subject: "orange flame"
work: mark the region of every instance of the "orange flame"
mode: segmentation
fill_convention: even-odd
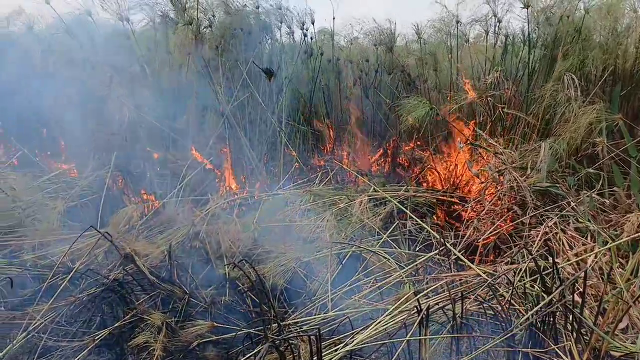
[[[354,158],[356,168],[363,171],[367,171],[371,170],[371,163],[369,154],[371,150],[371,146],[368,140],[360,130],[357,124],[358,120],[362,118],[362,115],[359,109],[352,103],[349,104],[350,116],[350,126],[355,138],[355,148],[352,154]]]
[[[358,127],[358,122],[362,116],[355,104],[349,104],[350,115],[350,130],[354,137],[353,147],[344,146],[334,154],[329,154],[329,150],[334,148],[334,138],[328,135],[327,129],[331,126],[314,120],[314,126],[323,131],[327,144],[321,148],[328,155],[333,155],[336,160],[340,160],[344,166],[350,169],[354,168],[371,173],[404,178],[413,184],[454,194],[464,200],[449,206],[449,209],[438,208],[435,219],[441,224],[450,223],[460,230],[467,227],[463,226],[463,222],[474,220],[487,215],[488,203],[492,209],[499,209],[497,196],[502,185],[499,178],[490,174],[486,167],[494,160],[492,154],[482,149],[476,149],[473,145],[475,141],[475,120],[467,124],[461,119],[448,113],[448,108],[443,109],[444,117],[449,119],[450,140],[441,142],[437,153],[424,149],[421,143],[416,141],[401,144],[397,138],[392,139],[377,151],[373,151],[369,141]],[[490,232],[494,235],[483,236],[483,240],[477,244],[479,249],[496,239],[500,233],[509,233],[513,228],[511,218],[508,213],[495,213],[496,210],[488,210],[493,212],[490,216],[501,219],[497,225],[491,224],[492,229],[486,228],[472,230],[484,234]],[[466,91],[470,99],[476,99],[477,95],[469,80],[464,79]],[[317,165],[326,165],[325,159],[317,157],[312,162]],[[347,176],[353,180],[354,176]]]
[[[1,162],[0,166],[8,165],[12,165],[17,166],[18,162],[17,157],[19,156],[20,152],[18,152],[9,145],[7,145],[8,150],[8,154],[6,153],[5,152],[5,148],[4,144],[0,143],[0,162]]]
[[[154,194],[149,193],[144,189],[142,189],[140,193],[140,201],[142,204],[145,216],[146,215],[148,215],[153,211],[161,206],[161,202],[157,200]]]
[[[67,172],[70,177],[78,177],[78,172],[75,167],[75,164],[67,164],[61,163],[51,162],[51,166],[55,169],[62,170],[68,171]]]
[[[325,145],[321,146],[321,148],[325,154],[329,154],[333,151],[335,143],[335,134],[333,126],[329,123],[321,122],[315,119],[313,123],[316,129],[322,132],[325,141]]]
[[[154,194],[150,193],[145,189],[140,190],[140,196],[137,196],[130,185],[125,180],[123,176],[118,172],[114,172],[109,180],[109,183],[112,190],[122,192],[122,199],[127,206],[135,205],[137,206],[141,206],[141,210],[139,213],[145,216],[150,215],[155,210],[160,208],[162,203],[158,200]]]
[[[75,167],[75,163],[65,163],[66,155],[66,146],[64,141],[60,140],[61,162],[57,162],[49,158],[49,153],[40,155],[36,150],[36,154],[38,155],[37,159],[42,159],[44,163],[49,169],[51,171],[66,171],[70,177],[78,177],[78,172]]]
[[[49,163],[49,167],[54,169],[63,170],[67,171],[70,177],[78,177],[78,172],[75,167],[75,163],[65,164],[64,162],[66,158],[66,146],[63,140],[60,140],[60,146],[62,158],[61,163],[56,162],[49,159],[45,159]]]
[[[194,146],[191,146],[191,153],[194,158],[199,162],[205,165],[205,168],[210,169],[215,171],[216,170],[214,166],[196,150]]]
[[[146,149],[151,152],[154,159],[157,160],[160,158],[160,154],[156,152],[155,152],[149,148]]]
[[[362,118],[362,114],[358,108],[352,103],[349,104],[350,116],[350,129],[353,136],[353,142],[350,147],[345,143],[339,151],[341,158],[340,162],[342,166],[352,170],[359,170],[364,172],[368,172],[372,170],[371,145],[369,141],[360,129],[358,124]],[[320,147],[326,156],[334,154],[335,146],[335,134],[333,125],[314,120],[314,127],[322,132],[326,144]],[[312,161],[317,166],[322,166],[326,165],[326,160],[317,156]],[[348,175],[349,178],[355,178],[351,175]]]
[[[240,186],[238,185],[233,171],[231,153],[229,147],[225,147],[220,151],[225,155],[225,159],[223,169],[224,184],[225,185],[221,186],[220,192],[223,193],[227,191],[231,191],[236,192],[240,189]]]
[[[120,173],[116,173],[114,174],[115,180],[111,181],[111,186],[113,190],[123,189],[125,185],[124,178]]]
[[[463,86],[470,100],[476,99],[477,95],[471,84],[471,81],[465,78],[463,74]]]
[[[318,121],[317,119],[313,121],[314,128],[315,128],[322,133],[325,144],[320,146],[322,151],[325,155],[329,155],[333,153],[334,148],[335,144],[335,133],[332,124]],[[313,160],[313,164],[320,167],[326,165],[326,161],[322,158],[316,155]]]
[[[220,152],[224,155],[224,159],[223,170],[221,171],[215,168],[210,161],[206,159],[192,146],[191,151],[192,156],[199,162],[205,165],[205,168],[212,170],[217,174],[220,187],[220,194],[223,194],[229,191],[236,193],[241,189],[237,182],[233,169],[230,149],[226,147],[222,148]]]

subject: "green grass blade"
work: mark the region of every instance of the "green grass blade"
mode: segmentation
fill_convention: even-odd
[[[630,172],[629,181],[631,190],[634,195],[639,206],[640,206],[640,179],[638,175],[638,169],[636,161],[635,160],[632,164]]]
[[[611,106],[610,108],[612,113],[616,115],[619,114],[620,103],[621,89],[621,84],[619,81],[613,91],[611,98]]]
[[[619,167],[616,164],[612,164],[612,168],[615,182],[617,187],[621,189],[624,189],[626,182]]]
[[[624,123],[622,121],[620,124],[620,130],[622,131],[628,150],[629,154],[634,160],[638,158],[638,151],[633,140]]]

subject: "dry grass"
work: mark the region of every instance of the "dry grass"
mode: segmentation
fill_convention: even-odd
[[[484,24],[476,19],[464,24],[451,12],[434,23],[434,29],[400,46],[392,26],[367,31],[364,40],[337,42],[333,31],[322,33],[281,7],[253,10],[225,2],[221,16],[199,19],[202,9],[177,1],[166,25],[175,22],[172,37],[160,45],[151,29],[134,30],[117,5],[112,10],[125,28],[141,70],[107,75],[117,78],[109,92],[121,95],[108,100],[108,121],[96,121],[95,149],[112,163],[103,171],[88,171],[73,179],[62,171],[40,176],[0,168],[0,323],[1,359],[112,359],[365,359],[602,359],[618,356],[637,357],[640,351],[639,268],[640,229],[637,128],[625,119],[637,115],[637,30],[637,14],[613,0],[574,10],[576,4],[521,4],[527,28],[500,27],[506,17],[494,8]],[[349,110],[359,102],[368,141],[385,143],[392,134],[402,141],[420,140],[433,149],[446,123],[441,109],[477,122],[474,151],[484,151],[493,158],[481,173],[498,191],[477,197],[402,184],[333,163],[317,171],[309,162],[328,138],[349,143],[348,130],[334,135],[314,133],[313,119],[337,130],[350,128]],[[138,154],[147,177],[161,167],[177,179],[166,188],[157,208],[127,199],[109,187],[117,151]],[[272,179],[277,190],[217,195],[215,172],[192,159],[186,149],[194,145],[210,156],[219,140],[231,148],[237,169],[253,181]],[[138,108],[154,108],[153,91],[174,90],[172,86],[208,90],[216,100],[174,99],[191,110],[175,123],[162,123]],[[257,52],[266,62],[285,64],[271,83],[249,70]],[[170,148],[153,160],[146,146],[167,145],[158,139],[185,140],[194,142]],[[84,59],[61,45],[62,57],[52,56],[52,63]],[[79,224],[93,224],[100,215],[108,219],[99,231]],[[116,141],[102,134],[117,128],[127,135]],[[141,91],[126,80],[147,77]],[[156,44],[153,56],[141,45]],[[426,163],[430,157],[417,157],[411,161]]]
[[[14,189],[11,200],[22,199],[22,213],[8,211],[2,239],[5,249],[22,249],[2,263],[1,273],[14,281],[15,290],[3,285],[3,334],[12,333],[2,357],[36,348],[27,357],[133,356],[137,358],[208,357],[312,358],[337,359],[347,356],[419,357],[508,358],[533,351],[543,357],[590,358],[635,352],[640,320],[634,305],[638,299],[637,269],[640,214],[627,205],[606,200],[596,192],[577,192],[554,181],[539,183],[537,171],[520,172],[510,160],[519,158],[504,149],[494,165],[505,169],[502,175],[507,184],[497,205],[486,204],[488,212],[513,214],[513,229],[497,239],[491,233],[492,216],[481,217],[459,230],[438,226],[432,219],[436,209],[461,200],[449,194],[409,187],[378,186],[363,178],[359,188],[301,185],[283,192],[225,199],[212,197],[199,209],[184,201],[166,201],[156,214],[140,216],[141,206],[129,206],[112,215],[106,234],[88,231],[71,244],[58,221],[58,230],[43,238],[35,228],[52,229],[51,219],[79,202],[53,191],[46,197]],[[21,179],[21,186],[31,190],[43,181]],[[481,252],[477,245],[489,237],[496,239]],[[58,196],[64,206],[42,206]],[[5,180],[21,175],[4,171]]]

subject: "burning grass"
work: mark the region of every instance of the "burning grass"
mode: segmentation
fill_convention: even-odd
[[[472,221],[463,216],[479,206],[461,194],[434,187],[375,184],[374,178],[358,177],[359,185],[314,186],[306,184],[273,193],[210,197],[202,206],[190,199],[167,199],[161,203],[143,190],[133,203],[111,216],[108,234],[90,229],[77,238],[55,234],[46,238],[19,230],[11,237],[5,228],[2,240],[7,252],[18,238],[38,243],[38,247],[11,256],[1,268],[8,296],[3,295],[5,334],[12,334],[2,356],[23,352],[37,343],[41,354],[58,358],[89,356],[150,358],[230,358],[259,356],[298,359],[360,357],[441,357],[516,358],[531,351],[553,358],[575,352],[592,356],[631,353],[639,326],[632,304],[638,299],[631,270],[638,260],[632,244],[639,240],[636,215],[613,214],[609,202],[593,194],[579,194],[567,189],[531,188],[516,170],[501,173],[501,187],[495,194],[496,204],[481,211],[509,214],[509,230],[500,229],[496,219],[478,214]],[[129,186],[122,175],[112,173],[112,184],[126,199]],[[461,222],[448,226],[439,221],[440,210],[448,217],[459,211]],[[497,151],[492,164],[510,159],[507,153]],[[25,220],[5,221],[5,226],[21,229]],[[30,270],[19,265],[27,259],[38,266]],[[588,200],[594,205],[586,214],[581,204]],[[622,223],[627,224],[622,232],[613,231]],[[54,338],[74,339],[62,344]],[[4,170],[7,179],[17,176]]]
[[[230,147],[222,147],[219,159],[207,159],[192,145],[181,167],[190,171],[174,193],[188,181],[199,184],[213,176],[217,191],[203,184],[207,196],[157,196],[111,168],[91,176],[58,170],[40,180],[3,169],[2,252],[8,256],[0,268],[3,279],[2,316],[8,341],[0,357],[17,356],[30,348],[40,349],[26,357],[80,358],[86,356],[150,358],[217,358],[342,359],[346,357],[432,358],[519,358],[532,352],[548,358],[571,357],[597,358],[634,353],[640,325],[634,306],[640,296],[635,290],[639,225],[638,215],[623,195],[614,203],[594,193],[536,181],[538,173],[521,171],[521,157],[476,130],[476,123],[443,111],[449,130],[432,150],[415,141],[405,143],[395,138],[376,151],[358,126],[358,110],[352,106],[351,142],[337,143],[331,126],[315,121],[326,137],[322,157],[316,157],[312,174],[287,189],[258,193],[238,184]],[[78,226],[69,220],[85,201],[103,210],[104,200],[123,204],[109,215],[105,231],[89,228],[75,239],[71,234]],[[101,196],[82,196],[86,191],[74,190],[71,197],[57,189],[56,181],[80,188],[91,179],[107,179]],[[175,153],[163,156],[180,159]]]
[[[216,358],[342,359],[346,357],[433,358],[519,358],[532,352],[548,358],[579,356],[591,359],[633,353],[640,323],[633,306],[639,298],[633,269],[637,266],[638,214],[623,195],[613,202],[593,192],[579,192],[569,187],[537,182],[538,174],[521,170],[521,157],[477,131],[475,123],[445,112],[449,130],[433,149],[393,139],[377,152],[354,121],[349,126],[355,142],[324,144],[322,162],[314,161],[316,172],[292,186],[272,192],[253,192],[238,184],[229,147],[222,147],[219,160],[207,159],[192,145],[181,167],[190,171],[172,194],[189,181],[197,185],[213,178],[217,190],[203,185],[207,196],[157,196],[111,168],[93,175],[57,171],[40,180],[3,169],[1,250],[8,256],[0,268],[3,277],[2,317],[8,341],[0,357],[19,357],[32,347],[40,350],[25,357],[78,358],[88,356],[149,359]],[[75,239],[72,229],[81,230],[70,220],[85,201],[102,210],[105,200],[123,204],[108,215],[107,232],[89,228]],[[91,179],[107,179],[101,198],[80,190]],[[57,183],[77,187],[68,195],[58,189]],[[316,122],[330,140],[332,127]],[[163,155],[180,160],[177,154]]]
[[[478,239],[468,247],[475,252],[475,263],[481,259],[482,248],[491,247],[496,239],[508,236],[513,229],[512,221],[516,197],[504,182],[504,177],[494,169],[506,167],[496,159],[488,143],[482,144],[475,127],[475,121],[467,122],[445,109],[442,118],[448,122],[448,136],[440,139],[436,149],[431,150],[417,141],[403,143],[394,138],[377,151],[373,151],[370,143],[357,127],[355,119],[361,116],[353,104],[350,109],[352,113],[350,128],[354,136],[354,142],[336,145],[332,128],[317,121],[313,123],[323,133],[326,143],[322,147],[323,157],[314,159],[314,164],[321,169],[328,166],[328,160],[347,172],[344,178],[331,171],[326,179],[332,183],[352,183],[372,188],[381,193],[386,192],[369,180],[369,176],[380,179],[385,183],[405,183],[408,187],[405,192],[413,194],[440,193],[431,201],[432,211],[421,211],[420,220],[428,224],[465,233],[466,243],[471,239]],[[477,96],[467,80],[465,86],[470,100]],[[503,151],[499,147],[493,146],[495,151]],[[418,187],[431,191],[423,193]],[[404,217],[408,221],[408,212]],[[359,203],[368,201],[360,199]]]
[[[617,14],[611,3],[594,6],[593,11],[626,19],[601,32],[586,10],[568,15],[530,5],[522,6],[527,20],[527,34],[506,29],[499,11],[492,11],[481,30],[456,18],[428,37],[416,26],[417,40],[401,48],[396,31],[384,27],[365,36],[375,45],[337,43],[334,32],[315,31],[314,19],[299,22],[299,35],[281,5],[268,10],[225,3],[221,14],[172,2],[171,21],[155,23],[152,30],[131,25],[131,16],[116,13],[135,55],[123,63],[138,64],[133,71],[95,59],[84,52],[61,51],[70,64],[92,64],[84,72],[60,65],[65,81],[83,80],[63,86],[79,92],[109,94],[95,103],[104,104],[105,121],[91,121],[91,134],[76,135],[81,123],[67,128],[53,112],[46,127],[34,124],[29,136],[41,142],[32,144],[9,122],[0,135],[0,358],[279,359],[279,360],[462,358],[462,359],[602,359],[615,356],[638,356],[638,156],[634,127],[635,62],[627,57],[638,34],[606,40],[637,20],[637,13]],[[605,71],[571,49],[598,49],[604,64],[616,64],[616,71]],[[26,48],[24,60],[54,78],[39,53]],[[251,56],[237,49],[257,49],[264,61],[280,64],[276,69],[261,67],[255,74],[256,51]],[[63,23],[72,50],[84,37],[74,35],[70,22]],[[166,45],[154,26],[168,26]],[[161,110],[171,93],[171,112]],[[85,109],[85,104],[70,103],[68,109]],[[616,57],[605,57],[604,44]],[[93,75],[100,80],[83,88]]]

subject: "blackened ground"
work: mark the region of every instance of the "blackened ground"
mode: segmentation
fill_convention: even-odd
[[[92,354],[108,360],[142,356],[143,349],[130,345],[144,332],[156,328],[164,328],[166,345],[163,358],[200,359],[213,351],[222,358],[236,359],[266,345],[277,346],[291,357],[286,339],[294,333],[314,331],[293,325],[287,320],[326,313],[340,307],[384,302],[397,296],[404,289],[401,281],[387,283],[385,290],[363,297],[364,284],[382,281],[380,272],[369,262],[368,253],[357,247],[337,252],[336,273],[331,284],[335,296],[330,304],[326,301],[308,309],[308,305],[326,298],[326,291],[301,274],[314,274],[318,266],[311,261],[298,263],[300,271],[275,283],[269,282],[251,262],[242,260],[222,267],[209,263],[188,248],[173,249],[171,259],[149,268],[133,256],[110,247],[105,260],[96,260],[80,268],[64,263],[57,267],[50,282],[46,283],[53,268],[25,268],[22,275],[14,276],[11,298],[3,298],[1,319],[14,324],[0,327],[2,342],[8,344],[27,318],[28,309],[37,309],[50,302],[54,305],[47,310],[54,320],[37,330],[24,345],[13,352],[20,359],[40,358],[55,355],[59,358],[74,358],[93,344]],[[543,297],[527,301],[531,308],[517,309],[496,295],[499,291],[486,284],[489,291],[472,298],[463,291],[457,291],[458,284],[452,283],[449,288],[436,287],[430,295],[435,297],[447,292],[454,294],[448,303],[428,304],[428,300],[416,301],[405,323],[400,324],[378,338],[367,341],[380,344],[363,347],[347,355],[354,359],[368,358],[413,360],[422,352],[419,336],[443,337],[436,348],[432,348],[432,357],[436,359],[462,358],[473,354],[494,340],[500,340],[478,355],[477,359],[531,359],[558,358],[552,349],[565,341],[557,331],[561,324],[576,308],[557,306],[564,301],[563,295],[538,307],[532,318],[523,320],[521,313],[531,311],[543,302]],[[336,315],[318,325],[322,339],[327,344],[347,333],[356,333],[373,325],[388,309],[382,307],[377,310],[363,311],[352,316]],[[199,321],[215,325],[194,336],[185,336],[185,329]],[[565,280],[547,277],[544,284],[538,284],[549,295]],[[420,269],[427,282],[439,272],[438,267],[428,265]],[[531,298],[524,286],[515,286],[512,297]],[[460,264],[452,264],[445,271],[454,272],[467,270]],[[578,337],[586,341],[590,330],[583,326]],[[48,338],[69,339],[63,343],[42,340]],[[97,339],[96,334],[105,334],[95,343],[85,339]],[[396,256],[389,246],[388,257]],[[542,273],[548,269],[535,269]]]

